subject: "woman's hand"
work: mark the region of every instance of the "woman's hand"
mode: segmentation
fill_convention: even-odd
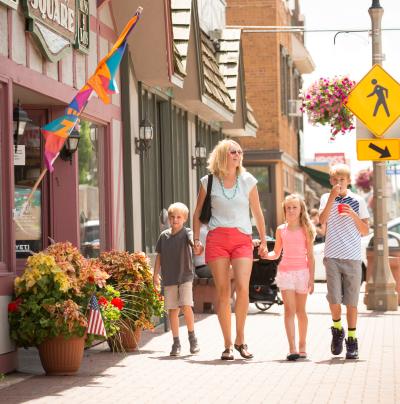
[[[202,244],[200,240],[197,239],[194,241],[193,250],[194,255],[200,255],[202,254],[204,250],[204,246]]]
[[[261,258],[264,258],[267,254],[268,256],[268,250],[265,239],[264,241],[261,241],[258,247],[258,253]]]

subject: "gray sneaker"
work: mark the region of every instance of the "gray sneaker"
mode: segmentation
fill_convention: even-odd
[[[200,348],[198,344],[197,338],[195,337],[189,337],[190,348],[190,352],[191,354],[195,354],[200,352]]]
[[[172,348],[170,354],[170,356],[179,356],[181,352],[181,345],[176,343],[173,343]]]

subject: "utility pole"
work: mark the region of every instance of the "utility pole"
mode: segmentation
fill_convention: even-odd
[[[387,206],[386,167],[385,162],[373,162],[373,169],[374,209],[374,248],[373,246],[374,260],[373,277],[367,281],[365,300],[368,309],[381,311],[392,310],[397,310],[398,304],[395,283],[389,264],[387,225]],[[372,28],[371,32],[372,42],[372,65],[378,64],[381,65],[383,57],[382,52],[381,24],[382,16],[384,11],[380,4],[379,0],[374,0],[368,11],[370,15]]]

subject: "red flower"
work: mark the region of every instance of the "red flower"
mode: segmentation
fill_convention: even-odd
[[[21,305],[22,300],[21,298],[17,298],[15,301],[11,301],[8,305],[8,312],[14,312],[18,311],[19,307],[20,303]]]
[[[94,283],[95,280],[93,276],[89,276],[88,278],[88,282],[90,283]]]
[[[124,306],[125,303],[124,303],[122,299],[118,298],[114,298],[111,300],[111,304],[118,308],[120,310],[122,310]]]
[[[107,299],[105,297],[101,296],[98,301],[99,304],[103,306],[106,306],[108,303]]]

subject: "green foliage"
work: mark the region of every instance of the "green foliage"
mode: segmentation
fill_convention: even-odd
[[[80,127],[80,139],[78,149],[79,173],[79,184],[86,184],[94,186],[97,186],[97,176],[93,176],[91,173],[92,169],[93,161],[95,161],[97,157],[90,138],[90,122],[88,121],[81,120]]]
[[[164,312],[164,303],[163,298],[154,287],[152,277],[151,269],[148,258],[144,253],[140,252],[131,254],[127,252],[112,251],[101,254],[100,259],[105,269],[110,277],[109,282],[120,294],[125,306],[121,313],[121,320],[132,325],[138,327],[150,329],[154,328],[153,321],[155,317],[161,317]]]
[[[69,243],[58,243],[49,247],[46,251],[35,254],[28,258],[26,267],[22,276],[15,279],[15,300],[9,303],[8,307],[11,339],[15,341],[17,345],[26,347],[38,345],[46,339],[61,335],[66,337],[77,336],[83,336],[87,327],[86,310],[91,296],[99,287],[103,287],[108,276],[101,268],[97,261],[84,259],[77,249]]]

